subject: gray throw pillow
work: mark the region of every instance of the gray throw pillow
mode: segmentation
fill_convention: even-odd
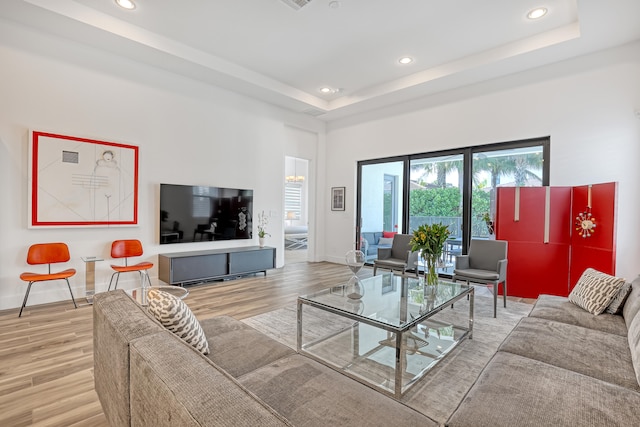
[[[166,292],[151,288],[148,292],[148,311],[166,328],[170,331],[205,355],[209,353],[209,346],[202,327],[193,313],[183,301],[179,298]]]
[[[576,285],[569,295],[569,301],[595,315],[601,314],[607,307],[618,292],[625,282],[624,279],[609,275],[591,268],[587,268],[583,273]]]
[[[378,242],[378,245],[383,246],[381,245],[391,246],[393,241],[393,238],[385,238],[381,237]]]
[[[613,299],[604,311],[611,314],[621,314],[623,308],[627,298],[632,290],[632,286],[630,282],[625,282]]]

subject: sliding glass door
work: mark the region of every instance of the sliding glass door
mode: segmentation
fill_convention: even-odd
[[[494,238],[493,224],[495,219],[497,188],[501,186],[519,187],[542,186],[544,181],[543,170],[543,145],[538,145],[524,147],[482,151],[475,149],[473,153],[472,176],[471,223],[471,238],[477,238],[490,239]]]
[[[390,247],[388,240],[379,240],[402,230],[404,214],[403,206],[404,182],[404,162],[391,160],[360,165],[359,172],[358,224],[359,230],[359,247],[365,254],[367,263],[377,258],[377,247]]]
[[[452,234],[443,249],[441,274],[452,274],[455,256],[466,252],[471,239],[493,239],[497,188],[501,186],[534,186],[549,185],[549,137],[530,140],[503,143],[359,162],[358,167],[357,246],[365,252],[367,262],[372,262],[377,256],[378,247],[390,245],[390,237],[396,232],[410,234],[422,224],[444,223]]]
[[[463,154],[458,154],[410,159],[409,222],[407,233],[411,233],[421,225],[439,223],[447,225],[451,234],[443,249],[442,272],[452,272],[455,255],[461,254],[463,222],[463,176],[464,158]]]

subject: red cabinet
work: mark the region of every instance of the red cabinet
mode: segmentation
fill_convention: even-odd
[[[592,267],[613,275],[615,268],[615,209],[616,183],[608,183],[580,187],[498,187],[495,226],[496,239],[509,241],[507,277],[509,295],[536,299],[539,294],[567,295],[586,267]],[[576,217],[587,208],[591,192],[591,212],[596,221],[596,227],[590,237],[580,237],[575,229]]]

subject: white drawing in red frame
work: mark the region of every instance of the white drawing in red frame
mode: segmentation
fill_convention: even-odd
[[[30,131],[30,172],[29,199],[30,227],[73,227],[134,226],[138,224],[138,146],[38,131]]]

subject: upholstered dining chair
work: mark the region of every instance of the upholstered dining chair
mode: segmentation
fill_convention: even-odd
[[[68,286],[71,297],[75,308],[77,307],[69,282],[68,278],[76,274],[76,270],[72,268],[57,272],[51,272],[51,264],[67,262],[70,260],[70,256],[68,246],[64,243],[43,243],[30,246],[27,255],[27,263],[31,265],[37,265],[48,264],[48,273],[39,273],[25,272],[20,275],[20,279],[28,283],[27,289],[25,295],[19,314],[20,317],[27,302],[31,287],[33,283],[56,280],[65,280]]]
[[[507,285],[507,241],[493,240],[472,239],[470,245],[467,255],[456,256],[456,260],[453,277],[453,281],[461,280],[474,283],[487,284],[493,284],[494,308],[494,318],[496,317],[497,305],[498,287],[499,283],[503,283],[503,292],[504,306],[506,309]]]
[[[136,271],[140,274],[142,287],[145,288],[145,280],[151,287],[151,283],[147,271],[155,265],[150,262],[140,262],[132,265],[128,265],[128,258],[142,256],[143,252],[142,244],[139,240],[131,239],[129,240],[117,240],[112,242],[111,251],[111,257],[117,259],[124,258],[124,265],[111,265],[111,268],[116,271],[112,274],[109,285],[108,290],[110,290],[115,276],[115,282],[114,289],[117,289],[118,282],[120,273],[132,272]]]
[[[378,258],[374,260],[374,269],[373,274],[376,275],[378,268],[388,269],[392,271],[396,270],[404,273],[406,270],[415,269],[417,276],[417,270],[418,252],[412,252],[410,241],[413,235],[403,234],[395,234],[392,243],[391,248],[378,248]]]

